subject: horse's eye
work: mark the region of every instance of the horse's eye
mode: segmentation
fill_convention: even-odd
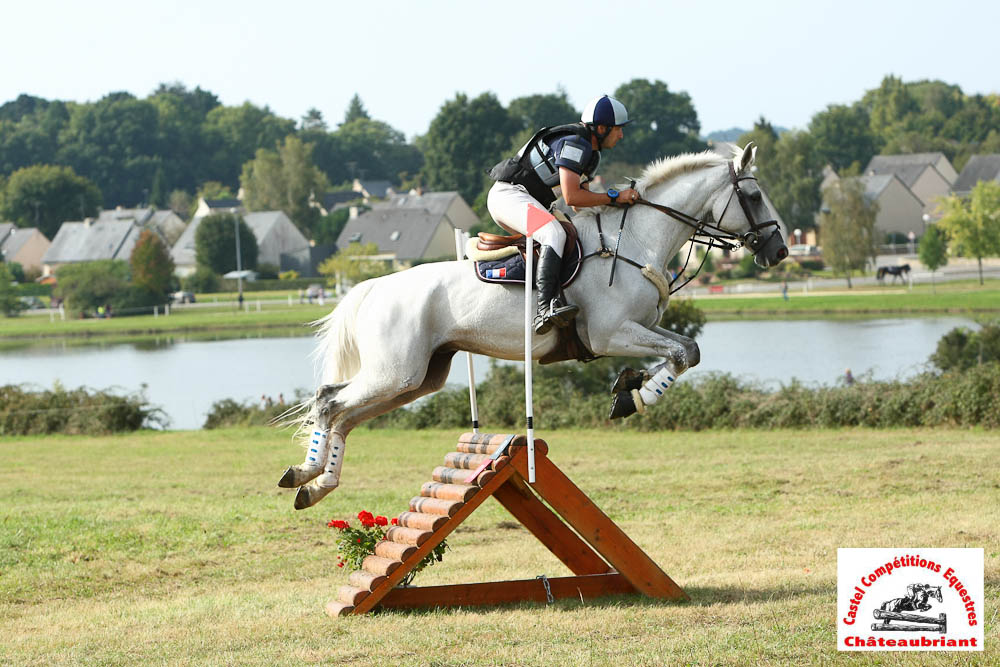
[[[762,195],[760,191],[756,191],[749,195],[750,199],[755,202],[760,202],[762,199]]]

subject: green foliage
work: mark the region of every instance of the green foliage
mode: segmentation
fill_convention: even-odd
[[[947,250],[945,234],[935,225],[931,225],[927,229],[920,241],[918,254],[921,262],[933,273],[939,268],[947,264]]]
[[[183,220],[188,221],[195,206],[195,202],[191,195],[187,192],[182,190],[172,190],[168,197],[167,207],[179,216]]]
[[[342,125],[345,125],[360,119],[368,120],[370,117],[362,102],[359,95],[355,93],[348,105]]]
[[[25,282],[25,273],[22,265],[17,262],[7,262],[6,265],[14,281],[20,283]]]
[[[1000,322],[985,323],[977,332],[963,327],[953,329],[940,339],[930,360],[935,366],[943,371],[964,371],[976,366],[993,362],[1000,362]]]
[[[697,113],[687,92],[676,93],[669,91],[667,84],[661,80],[634,79],[619,86],[613,95],[625,105],[633,122],[624,129],[624,138],[616,147],[615,159],[636,164],[646,164],[661,157],[705,150],[706,144],[699,138],[700,126]]]
[[[274,423],[282,414],[288,410],[288,406],[275,403],[269,406],[263,406],[249,402],[242,403],[231,399],[224,399],[219,401],[213,402],[202,428],[209,430],[213,429],[240,426],[262,426]]]
[[[339,236],[347,222],[350,216],[350,212],[349,208],[341,208],[331,212],[325,216],[320,217],[313,231],[313,238],[317,244],[324,244],[335,245]],[[359,213],[370,209],[367,207],[359,207]]]
[[[129,260],[133,285],[161,298],[161,303],[165,301],[170,291],[173,273],[175,267],[169,250],[158,235],[148,230],[144,230],[137,241]]]
[[[877,142],[875,134],[872,130],[869,115],[862,105],[829,105],[827,109],[814,115],[809,125],[809,131],[815,141],[815,148],[819,161],[824,164],[829,164],[837,171],[848,168],[855,164],[863,168],[876,152]]]
[[[240,262],[243,269],[254,269],[257,265],[258,250],[256,237],[241,216],[226,213],[208,215],[202,219],[195,233],[196,261],[198,265],[207,267],[217,274],[223,274],[237,269],[236,236],[236,224],[239,228]]]
[[[9,176],[0,195],[0,218],[12,220],[24,227],[37,226],[47,238],[52,239],[63,222],[69,220],[79,220],[96,215],[101,205],[101,193],[93,182],[79,175],[69,166],[36,165],[19,169]]]
[[[333,280],[354,283],[388,274],[392,271],[391,266],[383,260],[366,260],[364,257],[378,254],[378,246],[373,243],[364,244],[352,243],[345,248],[323,261],[318,268],[321,275],[328,276]]]
[[[520,129],[492,93],[484,93],[471,100],[462,92],[443,105],[433,120],[421,143],[425,160],[421,173],[425,185],[431,190],[458,190],[466,201],[473,202],[487,186],[488,178],[484,171],[508,155],[512,135]]]
[[[168,189],[165,173],[162,167],[158,167],[155,173],[148,201],[149,205],[157,209],[162,209],[166,208],[169,200]]]
[[[669,301],[668,306],[661,319],[659,326],[689,338],[697,338],[700,334],[706,321],[706,317],[703,311],[696,306],[694,300],[689,298],[680,298],[674,297]]]
[[[339,531],[337,542],[339,556],[338,567],[347,566],[349,571],[361,570],[363,561],[369,556],[374,554],[376,545],[386,538],[389,522],[388,518],[380,515],[376,516],[367,511],[362,511],[357,514],[361,527],[352,527],[349,522],[341,520],[331,520],[326,526]],[[441,562],[448,547],[446,540],[442,540],[401,580],[400,586],[409,586],[418,573],[436,562]],[[391,524],[395,525],[397,519],[393,519]]]
[[[208,157],[211,178],[226,183],[237,183],[244,164],[255,157],[256,151],[261,148],[272,150],[286,137],[294,132],[295,121],[278,117],[268,107],[260,108],[246,102],[238,107],[216,107],[206,114],[202,129],[205,146],[197,155]]]
[[[119,294],[128,290],[130,280],[128,263],[121,260],[100,260],[63,265],[56,271],[57,285],[53,292],[53,296],[63,299],[67,310],[75,316],[94,311],[98,308],[112,303]]]
[[[534,132],[543,127],[572,123],[579,120],[580,112],[571,105],[564,90],[560,90],[556,93],[548,94],[536,94],[513,99],[508,106],[508,113],[521,131],[527,131],[529,135],[517,145],[517,149],[526,142]]]
[[[24,309],[25,305],[21,300],[20,296],[14,284],[14,276],[7,263],[0,262],[0,310],[6,318],[18,315]]]
[[[299,275],[298,271],[292,270],[287,271],[279,272],[278,279],[282,281],[291,281],[299,279],[300,275]]]
[[[270,263],[262,263],[257,266],[258,278],[263,279],[278,279],[279,267]]]
[[[824,258],[834,271],[847,275],[848,286],[851,287],[850,274],[855,270],[863,270],[870,260],[874,260],[876,248],[875,231],[875,221],[878,211],[878,202],[869,202],[865,196],[863,186],[859,179],[840,179],[824,190],[823,195],[830,209],[821,213],[820,224],[824,240],[823,246]]]
[[[210,267],[198,265],[194,273],[182,279],[182,285],[185,290],[194,293],[214,293],[219,291],[221,281],[218,275]]]
[[[294,136],[288,136],[278,150],[258,149],[255,159],[244,164],[240,181],[245,194],[243,202],[250,211],[283,210],[307,237],[311,236],[311,229],[320,215],[318,209],[310,205],[310,197],[317,193],[326,192],[331,187],[326,177],[312,162],[313,146]]]
[[[82,387],[69,391],[58,384],[51,390],[33,390],[20,385],[0,386],[0,436],[22,435],[75,434],[98,435],[127,432],[167,423],[162,411],[149,405],[143,393],[121,396],[106,390],[92,390]]]
[[[936,225],[947,233],[953,251],[960,255],[975,257],[978,261],[980,284],[983,285],[982,258],[1000,255],[1000,183],[993,181],[981,181],[976,184],[967,200],[955,195],[944,198],[941,205],[945,213]]]
[[[765,271],[760,267],[755,263],[753,254],[745,254],[740,260],[733,274],[733,278],[755,278]]]

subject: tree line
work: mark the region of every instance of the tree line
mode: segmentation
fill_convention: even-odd
[[[874,155],[937,152],[945,154],[959,172],[973,154],[1000,153],[1000,95],[966,95],[959,86],[939,81],[904,82],[900,77],[885,76],[879,87],[866,91],[860,99],[850,104],[829,106],[813,115],[807,128],[778,134],[770,122],[762,117],[738,140],[741,145],[752,139],[760,148],[758,178],[789,228],[811,229],[816,226],[815,214],[820,210],[822,195],[820,188],[824,168],[829,164],[841,177],[858,175]]]
[[[231,196],[243,185],[251,211],[263,206],[282,209],[308,232],[319,224],[318,212],[308,204],[308,194],[344,188],[355,178],[385,180],[406,187],[421,185],[430,189],[456,189],[472,204],[488,184],[484,171],[522,144],[536,127],[576,121],[580,113],[562,92],[524,96],[504,107],[492,92],[470,97],[461,92],[443,104],[426,133],[409,142],[401,131],[371,117],[357,94],[351,101],[341,122],[332,127],[318,110],[312,108],[298,121],[276,115],[271,109],[250,104],[225,107],[211,91],[164,83],[144,99],[125,92],[113,92],[95,102],[77,103],[23,95],[0,106],[0,215],[22,226],[38,226],[51,238],[62,222],[94,215],[102,207],[150,205],[173,208],[185,216],[196,196]],[[661,155],[705,148],[696,112],[687,93],[670,91],[664,82],[638,79],[621,85],[614,92],[642,121],[616,157],[626,162],[643,163]]]

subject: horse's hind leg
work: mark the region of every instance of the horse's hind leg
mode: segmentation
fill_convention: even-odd
[[[314,505],[339,486],[346,437],[354,427],[370,419],[413,401],[444,386],[450,367],[452,352],[440,352],[432,356],[422,380],[419,386],[393,394],[389,391],[381,391],[381,398],[365,399],[364,389],[360,389],[355,397],[341,395],[335,400],[336,405],[325,409],[320,407],[320,419],[331,426],[329,457],[324,472],[307,485],[300,487],[295,500],[295,509],[303,509]]]
[[[305,418],[305,422],[302,427],[308,435],[305,458],[304,463],[288,467],[277,485],[282,488],[293,488],[301,486],[322,474],[330,452],[329,434],[325,427],[320,425],[320,420],[316,410],[317,405],[326,404],[336,396],[339,391],[346,387],[348,383],[339,383],[320,387],[311,403],[311,408]]]

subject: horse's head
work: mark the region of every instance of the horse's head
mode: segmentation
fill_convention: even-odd
[[[725,186],[720,189],[712,204],[712,212],[719,228],[741,239],[743,243],[754,255],[755,264],[763,268],[775,265],[788,256],[788,250],[778,228],[777,220],[766,204],[761,188],[751,172],[756,153],[756,147],[751,141],[736,158],[728,162],[729,178]]]

